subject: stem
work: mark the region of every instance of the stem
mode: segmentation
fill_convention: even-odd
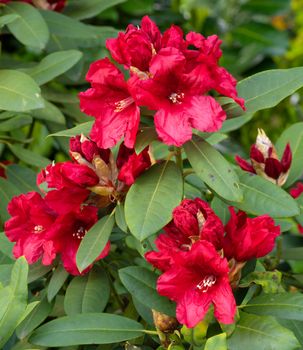
[[[180,147],[174,147],[175,151],[175,155],[177,167],[178,166],[182,172],[183,169],[183,165],[182,154],[182,148]]]
[[[157,331],[147,330],[143,330],[143,333],[153,335],[157,335],[158,337],[158,332]]]
[[[185,169],[183,172],[183,178],[185,178],[185,177],[194,173],[196,172],[192,169]]]

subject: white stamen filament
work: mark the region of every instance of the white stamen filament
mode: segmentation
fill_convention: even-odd
[[[134,101],[132,97],[128,97],[124,99],[117,102],[115,102],[115,112],[120,112],[132,104]]]
[[[169,100],[173,102],[171,103],[177,104],[181,104],[181,101],[184,97],[184,93],[173,93],[169,96]]]
[[[45,230],[43,226],[41,225],[36,225],[33,230],[33,233],[36,234],[40,233]]]
[[[205,277],[204,278],[204,279],[197,284],[196,287],[199,290],[203,293],[207,292],[209,288],[213,286],[216,282],[216,277],[213,275],[209,275]]]

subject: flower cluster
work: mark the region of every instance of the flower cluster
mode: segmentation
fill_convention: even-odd
[[[94,142],[83,136],[76,136],[70,140],[70,153],[73,160],[55,164],[51,164],[38,175],[37,184],[43,188],[44,196],[37,192],[33,192],[13,198],[8,207],[8,211],[12,217],[5,224],[5,232],[9,240],[16,243],[13,249],[14,256],[17,258],[24,255],[29,263],[33,263],[42,258],[43,265],[48,265],[52,263],[57,254],[60,254],[64,266],[67,271],[74,275],[80,274],[76,264],[76,254],[82,239],[98,219],[98,209],[104,208],[121,199],[135,180],[135,178],[151,165],[150,159],[147,148],[138,155],[132,150],[121,144],[116,161],[110,151],[98,148]],[[104,257],[109,253],[110,246],[109,242],[96,260]],[[92,267],[88,267],[83,273],[87,272]]]
[[[303,192],[303,184],[302,182],[298,182],[295,187],[290,190],[290,193],[293,198],[298,198]],[[298,229],[301,234],[303,234],[303,226],[299,224],[298,225]]]
[[[80,93],[80,107],[83,112],[94,117],[95,121],[90,136],[101,148],[112,148],[123,136],[125,145],[130,148],[134,146],[140,121],[140,107],[144,107],[151,111],[155,111],[154,117],[154,123],[159,139],[169,145],[180,146],[192,138],[192,128],[205,132],[214,132],[220,129],[226,115],[218,102],[207,93],[213,90],[222,95],[230,97],[244,109],[244,100],[237,96],[236,81],[224,68],[219,66],[218,62],[222,54],[220,47],[221,42],[216,35],[205,38],[201,34],[190,32],[184,40],[182,29],[174,25],[162,34],[153,21],[147,16],[142,19],[140,28],[129,24],[125,33],[120,32],[117,39],[108,39],[106,45],[115,61],[124,66],[130,77],[126,81],[123,73],[107,58],[96,61],[91,65],[86,77],[91,86],[87,91]]]
[[[63,10],[63,9],[66,5],[66,1],[68,0],[21,0],[21,2],[29,3],[30,4],[38,8],[40,8],[46,10],[51,10],[59,12]],[[0,4],[6,4],[12,1],[13,0],[0,0]]]
[[[281,161],[278,158],[276,150],[274,146],[263,130],[259,128],[256,143],[251,146],[250,152],[250,156],[251,164],[239,156],[235,158],[239,166],[245,171],[257,174],[265,178],[275,184],[279,186],[283,186],[286,181],[288,177],[289,172],[292,160],[292,152],[289,143],[286,146],[282,156]]]
[[[275,239],[280,233],[280,228],[274,224],[274,220],[266,214],[255,218],[250,218],[242,211],[235,212],[234,208],[230,208],[231,217],[225,228],[220,220],[206,202],[200,199],[191,200],[185,199],[173,212],[173,219],[164,229],[164,233],[160,234],[155,242],[158,251],[153,251],[146,253],[145,257],[148,262],[163,272],[156,283],[159,294],[166,296],[177,303],[177,309],[176,313],[178,321],[190,328],[194,326],[203,319],[209,308],[210,304],[214,304],[214,315],[221,322],[227,324],[233,323],[236,310],[236,304],[232,291],[232,287],[239,278],[240,272],[246,261],[267,255],[274,247]]]

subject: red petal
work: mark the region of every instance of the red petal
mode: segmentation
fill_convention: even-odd
[[[261,151],[257,148],[255,144],[254,143],[251,147],[250,152],[250,158],[259,163],[264,163],[265,161],[264,157]]]
[[[281,161],[282,169],[283,167],[283,172],[286,173],[289,169],[291,165],[292,159],[292,153],[289,142],[287,144],[284,151]]]
[[[268,177],[275,179],[278,179],[281,174],[283,170],[281,163],[276,159],[272,158],[267,158],[265,162],[265,167],[264,171]]]
[[[252,165],[242,158],[240,156],[236,155],[235,158],[235,160],[241,168],[243,170],[248,172],[255,173],[255,171]]]

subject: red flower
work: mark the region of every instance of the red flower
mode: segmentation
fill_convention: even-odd
[[[303,192],[303,183],[298,182],[294,188],[290,189],[290,193],[293,198],[298,198]],[[303,226],[299,224],[298,225],[297,224],[298,228],[298,229],[301,234],[303,234]]]
[[[157,132],[161,140],[166,144],[180,146],[192,138],[192,127],[204,132],[213,132],[218,130],[221,126],[226,117],[225,112],[212,96],[201,96],[201,88],[196,86],[192,83],[193,77],[187,74],[185,70],[186,59],[182,53],[175,48],[163,48],[152,60],[150,66],[150,71],[152,78],[146,79],[141,79],[135,76],[130,79],[130,86],[137,103],[146,106],[152,110],[156,110],[154,120]]]
[[[153,55],[160,49],[161,41],[161,34],[155,23],[147,16],[142,18],[142,19],[140,28],[130,24],[127,28],[125,33],[121,32],[119,33],[118,38],[108,39],[106,42],[106,46],[110,52],[114,60],[128,68],[136,68],[143,72],[148,71],[149,69],[149,63]]]
[[[189,237],[185,235],[181,232],[171,223],[164,228],[165,233],[160,234],[156,239],[155,242],[158,251],[150,251],[145,254],[145,259],[151,264],[158,269],[162,271],[166,271],[171,268],[174,264],[174,257],[181,254],[191,249],[192,242]]]
[[[292,154],[289,142],[286,146],[282,156],[281,161],[279,161],[276,151],[275,147],[262,129],[259,129],[257,138],[256,143],[251,146],[250,152],[250,156],[251,164],[245,160],[238,156],[234,157],[239,166],[245,171],[257,174],[278,185],[278,186],[282,186],[286,182],[291,164],[292,158]]]
[[[117,165],[120,170],[118,176],[118,180],[124,182],[127,186],[131,186],[134,183],[136,178],[145,170],[151,166],[151,162],[147,147],[141,152],[137,155],[135,151],[136,150],[127,148],[122,144],[121,144],[117,158]]]
[[[152,251],[145,254],[145,257],[147,261],[160,270],[165,271],[169,269],[174,263],[174,257],[183,252],[190,250],[193,243],[200,240],[206,240],[213,244],[217,249],[221,249],[224,231],[223,224],[206,202],[198,198],[194,200],[184,199],[180,205],[173,210],[173,219],[164,229],[165,233],[159,235],[155,241],[158,251]]]
[[[209,308],[210,304],[214,304],[214,313],[216,318],[221,322],[227,324],[233,323],[236,310],[236,305],[232,291],[228,279],[228,264],[226,258],[221,258],[212,244],[206,241],[200,241],[193,244],[191,250],[182,255],[177,255],[174,259],[174,265],[160,276],[157,283],[157,289],[160,294],[169,298],[177,303],[176,315],[179,322],[190,328],[198,324],[205,316]]]
[[[98,218],[97,213],[98,209],[96,207],[88,206],[84,206],[82,209],[75,212],[68,212],[67,214],[59,216],[52,228],[55,237],[54,242],[57,252],[61,253],[61,258],[65,269],[72,275],[79,275],[80,273],[76,264],[76,255],[81,241],[91,227],[97,222]],[[96,260],[103,258],[108,254],[110,247],[109,241]],[[91,269],[92,265],[86,269],[81,273],[83,274],[87,272]]]
[[[63,163],[52,164],[48,165],[45,170],[42,170],[39,175],[38,173],[37,182],[39,186],[43,181],[47,183],[49,188],[53,188],[57,189],[78,187],[83,188],[91,187],[95,185],[100,181],[94,170],[86,165],[77,164],[70,162],[61,162]]]
[[[19,0],[22,2],[28,3],[35,6],[35,7],[40,8],[46,10],[51,10],[58,11],[58,12],[62,11],[66,4],[66,0],[35,0],[37,1],[29,0]],[[12,1],[13,0],[0,0],[0,3],[6,4]]]
[[[8,205],[8,211],[12,217],[5,223],[4,231],[9,240],[16,243],[13,249],[13,253],[16,258],[24,255],[29,263],[32,264],[42,257],[42,262],[45,266],[51,264],[56,254],[52,239],[51,228],[56,219],[57,215],[45,202],[39,193],[34,192],[30,192],[25,195],[22,194],[13,198]]]
[[[222,249],[222,241],[224,233],[224,228],[221,221],[211,208],[208,203],[199,198],[193,199],[195,200],[184,199],[178,207],[173,210],[173,223],[183,234],[195,240],[199,239],[209,241],[218,249]]]
[[[106,58],[95,62],[91,65],[86,77],[87,81],[91,83],[92,87],[86,91],[79,94],[81,110],[85,113],[92,116],[96,119],[90,134],[93,141],[95,141],[100,148],[108,148],[113,147],[124,135],[124,142],[127,147],[133,148],[135,141],[139,123],[140,113],[138,108],[128,90],[128,87],[121,72],[110,62],[108,58]]]
[[[243,262],[255,258],[263,257],[264,256],[271,252],[274,247],[276,237],[280,235],[280,227],[276,226],[273,219],[267,215],[263,215],[255,218],[248,218],[246,213],[242,211],[235,212],[234,207],[229,207],[231,217],[225,228],[226,228],[226,234],[223,243],[224,255],[229,259],[234,258],[237,262]]]

